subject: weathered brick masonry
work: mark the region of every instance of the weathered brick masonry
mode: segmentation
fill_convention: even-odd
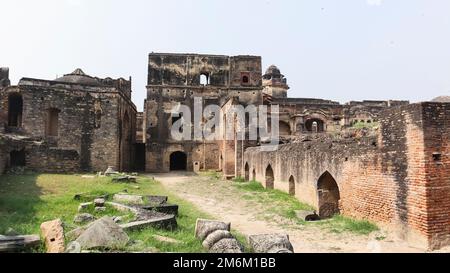
[[[258,147],[248,149],[244,156],[244,167],[250,175],[254,172],[256,180],[266,183],[271,178],[266,176],[269,165],[274,171],[275,188],[286,191],[292,190],[292,177],[295,181],[295,196],[300,199],[321,209],[321,192],[319,188],[320,179],[330,174],[334,179],[338,187],[340,212],[346,215],[362,219],[367,219],[394,227],[401,235],[415,244],[426,245],[433,249],[449,244],[450,232],[450,184],[448,151],[450,129],[448,125],[450,104],[422,103],[396,107],[380,113],[380,126],[377,135],[358,138],[326,137],[297,144],[283,145],[277,152],[261,152]]]
[[[129,170],[133,167],[135,135],[136,109],[131,100],[131,82],[122,79],[116,80],[94,78],[84,74],[80,69],[57,80],[51,81],[26,78],[21,79],[18,86],[7,87],[0,92],[0,115],[2,127],[6,134],[5,139],[14,139],[15,145],[6,147],[7,165],[14,168],[14,160],[12,152],[24,152],[26,161],[20,165],[32,170],[46,172],[104,171],[108,166],[112,166],[119,170]]]

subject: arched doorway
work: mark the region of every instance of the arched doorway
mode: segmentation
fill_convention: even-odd
[[[249,181],[250,179],[250,172],[248,163],[246,163],[245,166],[245,181]]]
[[[279,135],[282,136],[289,136],[291,135],[291,131],[290,126],[287,122],[281,121],[279,123]]]
[[[318,190],[319,210],[319,216],[322,218],[329,218],[340,213],[339,206],[340,194],[338,186],[335,180],[329,172],[327,171],[319,178],[317,186]]]
[[[257,170],[253,169],[252,176],[252,181],[256,181],[256,171]]]
[[[274,173],[272,168],[270,164],[266,169],[266,173],[265,177],[266,181],[266,189],[274,189]]]
[[[14,93],[9,95],[8,100],[8,126],[13,127],[21,127],[22,125],[23,100],[21,95],[17,93]]]
[[[318,133],[324,132],[325,130],[325,125],[323,120],[319,119],[308,119],[305,124],[305,128],[307,132]]]
[[[292,176],[290,176],[289,181],[289,193],[291,196],[295,196],[295,178]]]
[[[187,169],[187,156],[185,153],[178,151],[179,152],[175,152],[170,155],[170,170],[173,171],[186,171]]]

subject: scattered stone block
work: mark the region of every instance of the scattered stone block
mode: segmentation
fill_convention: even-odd
[[[113,200],[117,202],[121,202],[129,204],[133,204],[137,205],[144,204],[144,202],[143,197],[138,195],[120,194],[115,194],[113,198]]]
[[[202,219],[198,219],[196,223],[195,234],[196,238],[197,238],[203,241],[210,234],[215,231],[219,230],[223,230],[230,231],[231,229],[231,223],[226,223],[218,221],[208,220]]]
[[[66,253],[81,253],[81,247],[80,243],[76,242],[77,241],[73,241],[71,242],[70,242],[66,248],[67,249],[63,252]]]
[[[79,227],[75,229],[70,231],[65,234],[66,239],[70,240],[68,241],[73,241],[77,239],[86,229],[88,227]]]
[[[91,222],[97,219],[92,215],[88,213],[81,213],[83,214],[79,214],[74,217],[74,223],[77,224],[82,224]]]
[[[57,219],[52,221],[42,223],[40,227],[42,235],[44,239],[47,250],[47,253],[63,253],[65,249],[64,233],[62,220]]]
[[[121,223],[123,220],[124,219],[120,216],[116,216],[112,218],[115,223]]]
[[[164,204],[160,204],[162,205],[146,206],[141,207],[146,210],[150,210],[162,213],[169,214],[177,216],[178,214],[178,210],[179,206],[178,205]]]
[[[114,170],[114,167],[110,166],[109,166],[105,172],[104,174],[105,176],[109,176],[118,174],[120,173]]]
[[[316,221],[320,220],[320,216],[314,211],[310,211],[300,210],[295,212],[298,219],[305,221]]]
[[[105,212],[106,211],[106,207],[96,207],[95,210],[97,212]]]
[[[292,244],[290,243],[289,236],[284,234],[269,234],[265,235],[253,235],[248,238],[250,246],[251,246],[255,253],[293,253],[294,251]]]
[[[153,235],[153,237],[157,240],[161,242],[172,244],[181,244],[182,242],[175,239],[163,236],[157,235]]]
[[[224,239],[229,239],[234,238],[230,231],[224,230],[216,230],[207,236],[203,243],[202,242],[203,247],[209,250],[217,243],[221,240]]]
[[[0,235],[0,253],[9,252],[14,252],[21,251],[39,246],[39,245],[41,241],[39,235],[30,235],[8,236],[4,236]]]
[[[146,196],[147,201],[152,205],[159,205],[166,204],[168,201],[168,196]]]
[[[120,226],[115,223],[110,217],[104,217],[90,224],[84,232],[75,240],[79,243],[82,250],[105,249],[118,249],[122,248],[126,246],[129,240],[128,236]]]
[[[170,230],[174,230],[177,226],[177,224],[176,219],[174,215],[164,215],[166,216],[157,217],[145,220],[140,221],[136,221],[121,225],[122,228],[126,231],[132,231],[139,230],[150,227],[163,229]]]
[[[112,182],[119,183],[135,183],[137,182],[137,178],[132,176],[120,176],[118,177],[114,177],[112,180]]]
[[[221,240],[213,245],[209,251],[211,253],[243,253],[244,251],[244,247],[234,238],[227,238]]]
[[[95,207],[103,207],[105,206],[105,202],[106,202],[104,198],[98,198],[94,200],[94,203]]]
[[[78,208],[78,212],[82,212],[86,210],[92,205],[95,203],[91,202],[88,202],[86,203],[81,203]]]

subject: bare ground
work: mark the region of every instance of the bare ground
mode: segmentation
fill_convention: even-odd
[[[398,253],[425,252],[425,250],[408,246],[406,242],[398,239],[392,234],[383,230],[374,232],[369,235],[361,235],[350,232],[335,233],[323,227],[314,225],[302,225],[294,224],[292,220],[268,213],[268,208],[271,204],[262,204],[254,200],[244,197],[249,194],[232,185],[232,182],[212,179],[206,176],[199,176],[189,173],[182,173],[156,174],[149,175],[161,182],[168,189],[180,197],[189,201],[205,212],[222,221],[231,222],[233,228],[246,236],[258,234],[277,233],[285,233],[289,235],[294,248],[297,253],[328,253],[332,252],[341,253],[378,253],[382,252],[389,253]],[[380,237],[386,238],[382,240],[376,240]]]

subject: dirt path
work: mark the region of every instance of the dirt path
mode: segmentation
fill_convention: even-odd
[[[215,180],[210,177],[202,176],[186,173],[171,173],[150,175],[162,183],[165,187],[179,196],[191,202],[207,213],[223,221],[231,222],[234,229],[247,236],[256,234],[279,233],[289,234],[292,243],[296,252],[301,253],[318,253],[341,252],[348,253],[375,252],[387,252],[391,253],[400,252],[424,252],[424,250],[410,247],[403,241],[398,240],[385,232],[380,231],[386,239],[379,241],[375,239],[381,233],[375,232],[367,236],[359,235],[348,232],[334,233],[320,226],[306,225],[298,225],[294,226],[287,224],[289,219],[282,219],[279,215],[276,220],[272,215],[265,215],[268,211],[261,204],[249,198],[244,198],[246,193],[232,185],[229,181]]]

